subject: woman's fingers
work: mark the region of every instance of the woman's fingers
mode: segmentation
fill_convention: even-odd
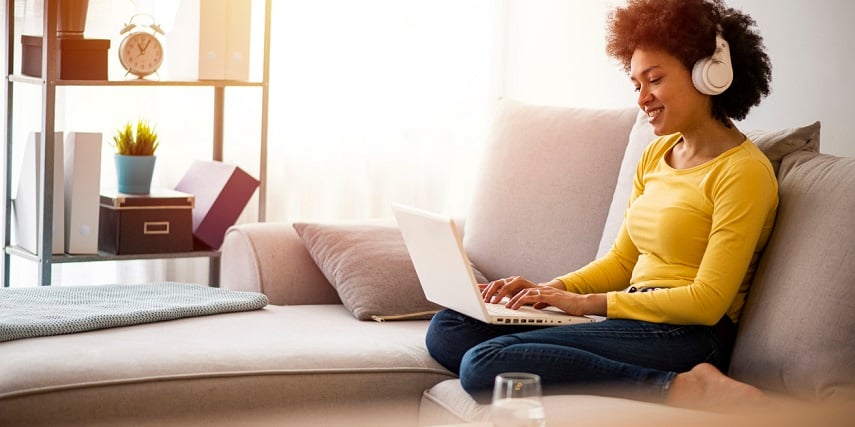
[[[482,297],[487,303],[492,302],[493,298],[497,293],[505,284],[504,279],[498,279],[500,280],[493,281],[487,284],[482,290]]]
[[[555,290],[551,288],[542,286],[534,286],[536,287],[526,288],[512,297],[506,306],[509,308],[516,309],[524,305],[537,305],[542,304],[549,305],[548,300],[553,295]]]
[[[519,290],[525,287],[528,281],[517,276],[514,276],[503,279],[496,280],[486,285],[482,290],[482,296],[486,303],[497,303],[506,297],[511,297],[516,294]]]
[[[503,284],[503,279],[493,281],[485,285],[482,289],[482,298],[487,302],[491,302],[493,296],[497,291]]]

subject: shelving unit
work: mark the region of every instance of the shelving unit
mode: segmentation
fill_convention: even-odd
[[[16,256],[39,264],[37,283],[48,287],[52,281],[52,265],[66,263],[152,259],[209,258],[209,286],[219,286],[220,251],[215,250],[137,255],[117,255],[102,253],[90,255],[51,254],[52,236],[49,228],[53,221],[53,169],[45,165],[53,165],[54,159],[56,96],[57,87],[65,86],[168,87],[186,86],[208,88],[213,91],[213,135],[211,159],[217,161],[223,160],[224,132],[225,88],[234,87],[258,87],[261,92],[260,143],[259,156],[258,221],[265,221],[266,198],[269,79],[270,25],[272,0],[265,0],[262,81],[238,81],[224,80],[178,81],[123,80],[119,81],[55,80],[57,66],[55,53],[58,47],[58,40],[56,34],[58,1],[44,0],[43,18],[42,79],[16,74],[15,51],[17,44],[15,29],[15,0],[7,0],[5,4],[7,41],[6,52],[7,63],[6,78],[5,197],[4,208],[4,270],[3,287],[10,287],[11,256]],[[39,197],[41,214],[38,219],[39,237],[37,254],[11,244],[12,204],[12,190],[11,183],[14,107],[13,97],[15,85],[27,85],[40,85],[42,89],[42,117],[40,131],[43,136],[39,156],[41,175]]]

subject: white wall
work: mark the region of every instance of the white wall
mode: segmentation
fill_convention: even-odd
[[[773,80],[772,93],[746,120],[743,129],[762,128],[769,129],[802,125],[818,120],[822,122],[821,151],[836,155],[855,156],[855,109],[851,108],[855,96],[855,80],[847,73],[855,68],[855,53],[852,42],[855,38],[855,25],[851,22],[855,12],[855,2],[848,0],[729,0],[729,4],[751,15],[757,22],[773,65]]]
[[[562,105],[578,107],[608,108],[634,106],[635,98],[632,85],[619,64],[605,54],[605,26],[606,14],[614,5],[624,3],[618,0],[507,0],[507,48],[502,92],[504,96],[532,103]]]
[[[855,26],[850,22],[855,13],[855,3],[850,0],[729,0],[728,4],[749,14],[756,20],[773,65],[772,92],[739,127],[743,129],[774,129],[805,125],[817,120],[822,122],[821,151],[836,155],[855,156],[855,120],[850,118],[855,112],[849,105],[855,97],[855,80],[847,76],[847,70],[855,70],[855,54],[851,40],[855,40]],[[572,106],[615,107],[635,105],[634,92],[620,66],[604,54],[604,26],[607,12],[621,0],[509,0],[508,7],[507,69],[504,78],[503,95],[530,102]]]

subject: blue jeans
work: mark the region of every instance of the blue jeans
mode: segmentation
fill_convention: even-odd
[[[433,317],[426,335],[426,344],[431,356],[444,366],[459,375],[463,388],[479,402],[489,402],[495,376],[504,372],[531,372],[541,376],[544,394],[583,393],[628,397],[641,400],[662,401],[677,373],[684,372],[702,362],[709,362],[725,372],[732,344],[731,334],[721,334],[716,328],[705,326],[659,324],[633,320],[609,319],[601,322],[547,327],[491,325],[447,309],[441,311]],[[734,326],[728,323],[731,333]]]

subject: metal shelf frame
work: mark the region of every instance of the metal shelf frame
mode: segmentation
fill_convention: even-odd
[[[56,264],[82,262],[115,261],[148,259],[209,258],[209,286],[219,286],[220,252],[216,250],[205,250],[177,253],[130,255],[116,255],[103,253],[87,255],[51,254],[53,233],[44,225],[53,223],[53,167],[55,148],[56,92],[58,86],[189,87],[211,88],[214,92],[213,109],[213,135],[211,159],[217,161],[223,160],[225,108],[225,89],[231,87],[259,87],[261,92],[260,143],[259,153],[258,222],[266,221],[266,205],[268,138],[269,70],[271,14],[272,0],[265,0],[262,81],[209,80],[197,81],[108,80],[102,81],[56,79],[57,71],[56,57],[53,53],[59,48],[56,32],[58,11],[58,0],[44,0],[43,23],[42,78],[37,78],[15,74],[15,51],[16,47],[15,26],[15,0],[5,0],[7,42],[6,47],[6,116],[4,196],[4,268],[3,287],[10,287],[11,255],[39,263],[37,282],[43,286],[50,286],[52,281],[52,266]],[[40,210],[38,221],[39,236],[36,255],[11,244],[12,202],[11,182],[14,111],[13,96],[15,84],[41,85],[42,89],[42,101],[41,140],[39,156],[41,174],[38,193]]]

